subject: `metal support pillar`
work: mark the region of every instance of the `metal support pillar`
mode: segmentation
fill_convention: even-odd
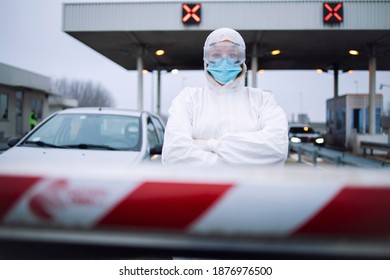
[[[338,97],[339,93],[338,91],[339,87],[339,68],[337,64],[336,63],[333,67],[334,73],[334,98]]]
[[[137,87],[138,85],[137,104],[137,109],[139,110],[143,110],[143,57],[142,59],[143,53],[143,48],[144,47],[140,46],[137,53],[137,68],[138,78],[138,82]]]
[[[252,87],[255,88],[257,87],[257,73],[258,69],[257,52],[257,43],[253,44],[253,49],[251,62],[252,78]]]
[[[370,44],[369,49],[369,102],[369,134],[373,136],[376,132],[376,65],[375,46]]]
[[[156,107],[156,111],[157,115],[160,115],[161,113],[161,70],[157,70],[157,96]]]

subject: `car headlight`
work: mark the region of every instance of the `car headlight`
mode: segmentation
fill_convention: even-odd
[[[323,144],[324,142],[324,138],[318,138],[314,141],[318,144]]]
[[[297,137],[291,137],[290,141],[293,143],[300,143],[301,141],[301,139]]]

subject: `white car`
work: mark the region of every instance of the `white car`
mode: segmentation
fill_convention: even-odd
[[[149,112],[110,108],[74,108],[56,112],[47,118],[21,139],[15,138],[9,139],[8,144],[11,148],[0,154],[0,165],[11,165],[15,166],[19,163],[35,165],[42,163],[46,165],[51,164],[55,165],[60,163],[67,166],[78,165],[85,166],[89,164],[94,166],[99,165],[110,167],[117,165],[126,166],[143,162],[157,161],[161,163],[161,155],[165,125],[159,117]]]

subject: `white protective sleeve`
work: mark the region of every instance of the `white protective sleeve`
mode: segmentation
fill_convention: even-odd
[[[195,143],[192,137],[192,109],[190,105],[189,96],[186,94],[179,94],[173,101],[169,110],[169,116],[165,132],[162,156],[162,162],[164,165],[175,164],[208,165],[215,165],[222,162],[217,154],[211,151],[206,151],[202,146]]]
[[[193,132],[192,121],[194,116],[189,94],[179,94],[173,101],[169,111],[169,117],[165,133],[164,144],[162,158],[163,164],[173,164],[212,165],[224,163],[232,165],[283,166],[287,156],[288,148],[288,136],[287,131],[288,123],[284,112],[276,103],[272,95],[267,99],[258,120],[261,128],[259,131],[226,133],[218,139],[198,140],[193,140]]]
[[[288,154],[288,121],[284,112],[276,103],[271,94],[265,106],[263,111],[260,116],[260,124],[261,130],[253,132],[246,132],[228,133],[219,138],[217,143],[212,144],[212,151],[222,157],[222,159],[230,165],[248,165],[271,166],[283,166]]]

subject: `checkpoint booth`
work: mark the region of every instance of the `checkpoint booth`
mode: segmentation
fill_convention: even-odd
[[[375,111],[375,135],[369,135],[369,126],[370,122],[369,117],[369,94],[347,94],[345,95],[336,97],[327,100],[326,109],[326,125],[327,129],[326,136],[326,141],[328,145],[359,152],[359,142],[362,140],[366,140],[380,142],[386,142],[387,136],[382,131],[380,124],[380,119],[383,109],[383,98],[382,94],[376,94]]]

